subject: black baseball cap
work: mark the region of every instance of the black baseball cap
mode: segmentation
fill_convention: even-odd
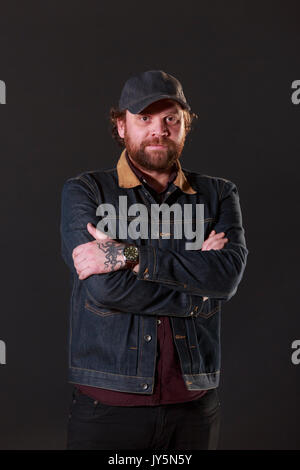
[[[161,70],[150,70],[130,77],[125,83],[123,87],[119,101],[119,109],[122,110],[128,109],[131,113],[136,114],[140,112],[152,103],[162,99],[171,99],[178,102],[186,109],[191,110],[191,108],[187,102],[183,92],[181,83],[173,76]]]

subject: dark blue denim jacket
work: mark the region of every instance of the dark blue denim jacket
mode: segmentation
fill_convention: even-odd
[[[135,203],[142,203],[147,207],[150,221],[150,205],[156,203],[144,184],[137,178],[128,165],[124,149],[115,168],[99,171],[88,171],[67,180],[62,190],[61,225],[61,243],[62,256],[71,273],[71,292],[68,343],[69,371],[69,382],[77,383],[119,391],[149,394],[153,393],[157,342],[157,316],[167,315],[170,319],[175,344],[178,352],[183,378],[188,390],[214,389],[219,383],[221,358],[220,341],[220,322],[222,302],[228,301],[236,292],[243,275],[248,254],[246,245],[238,192],[235,184],[223,178],[204,175],[183,169],[178,160],[178,175],[170,185],[164,201],[167,205],[178,204],[204,204],[204,240],[214,228],[217,233],[224,232],[229,240],[221,250],[185,250],[186,238],[174,238],[174,226],[178,221],[173,216],[169,238],[164,238],[160,222],[158,239],[142,238],[134,240],[128,237],[127,241],[140,247],[140,266],[137,275],[130,269],[124,269],[109,273],[93,275],[83,280],[79,280],[73,263],[72,252],[76,246],[94,240],[85,227],[89,221],[96,227],[101,218],[95,212],[101,203],[113,203],[118,218],[119,196],[127,196],[128,207]],[[126,223],[130,223],[135,217],[130,215]]]

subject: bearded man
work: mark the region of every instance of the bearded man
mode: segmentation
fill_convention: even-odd
[[[225,178],[210,176],[182,168],[180,161],[186,138],[196,117],[186,99],[180,81],[162,70],[150,70],[130,77],[123,86],[118,107],[111,109],[112,134],[123,148],[116,167],[95,171],[87,171],[65,181],[62,193],[61,227],[62,255],[71,273],[70,325],[69,332],[69,382],[74,384],[73,395],[68,421],[67,449],[159,449],[170,450],[217,449],[221,414],[218,389],[220,373],[220,319],[222,304],[235,294],[244,272],[248,255],[237,188],[234,183]],[[200,221],[203,229],[203,243],[197,248],[188,247],[189,234]],[[154,221],[154,207],[165,208],[161,215],[169,215],[169,227],[159,218]],[[119,210],[124,197],[129,211]],[[113,215],[105,216],[109,206],[115,209]],[[203,216],[199,218],[199,207],[203,208]],[[124,227],[129,229],[124,238]],[[191,231],[182,231],[189,225]],[[106,222],[108,230],[102,228]]]

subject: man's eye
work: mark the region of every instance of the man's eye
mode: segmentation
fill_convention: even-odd
[[[147,116],[142,116],[140,119],[145,122],[146,122],[147,118],[148,119],[150,118]]]
[[[167,118],[169,123],[173,124],[174,122],[174,124],[178,122],[178,120],[173,116],[168,116]]]

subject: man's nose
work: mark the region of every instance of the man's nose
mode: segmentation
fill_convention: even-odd
[[[158,135],[156,136],[163,135],[168,135],[168,131],[169,133],[166,123],[162,120],[158,120],[154,122],[153,123],[153,127],[152,125],[151,133],[153,136]]]

